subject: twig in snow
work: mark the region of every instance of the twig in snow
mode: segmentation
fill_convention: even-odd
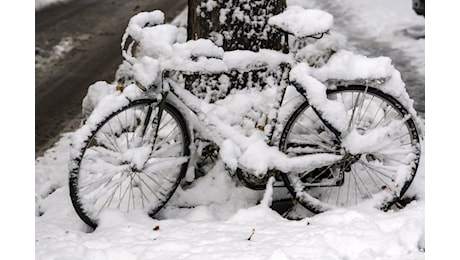
[[[249,236],[247,240],[250,241],[255,232],[255,230],[253,227],[251,235]]]

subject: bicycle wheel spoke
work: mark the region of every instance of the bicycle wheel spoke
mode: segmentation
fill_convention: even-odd
[[[379,151],[373,154],[387,162],[390,161],[402,165],[406,164],[408,162],[405,162],[400,159],[396,159],[395,157],[396,155],[405,156],[413,152],[412,150],[405,149],[401,151],[390,151],[382,152],[384,151]],[[379,167],[380,166],[374,165],[372,166],[377,167]]]
[[[358,116],[358,126],[361,123],[364,118],[364,117],[367,113],[368,110],[371,105],[372,103],[373,105],[374,96],[371,96],[370,100],[368,100],[368,104],[365,110],[363,111],[365,112],[360,111],[359,115],[361,115],[361,117]],[[363,98],[363,106],[364,104],[365,98],[364,100]]]
[[[150,186],[144,179],[139,176],[138,176],[142,183],[144,183],[144,184],[151,193],[160,201],[162,200]],[[145,174],[145,176],[146,176],[152,180],[153,182],[154,180],[149,176],[147,175],[149,174]],[[157,184],[161,189],[162,187],[162,186],[158,184]]]
[[[334,188],[330,187],[324,192],[328,191],[328,195],[327,196],[326,201],[327,203],[330,199],[332,192],[333,194],[333,189]]]
[[[169,116],[168,118],[169,118],[167,122],[164,121],[167,119],[164,119],[168,117],[163,117],[161,123],[160,121],[160,126],[159,131],[162,131],[166,126],[170,126],[171,122],[175,119],[174,118]]]
[[[153,153],[152,158],[153,156],[161,158],[166,158],[175,157],[175,158],[180,159],[180,157],[176,157],[174,156],[180,156],[180,152],[183,146],[183,144],[179,143],[176,144],[167,146],[157,150]]]
[[[158,109],[153,109],[155,110],[150,111],[150,115],[149,120],[145,123],[146,129],[142,139],[143,142],[147,141],[147,142],[155,144],[157,136],[156,136],[159,131],[161,131],[161,122],[157,122],[158,113],[159,113]],[[163,117],[162,121],[165,118]],[[165,113],[166,115],[166,112],[162,112]],[[147,137],[147,139],[144,138]]]
[[[375,126],[371,128],[377,128],[380,124],[382,121],[387,123],[388,124],[389,124],[398,117],[400,116],[397,113],[393,118],[389,119],[387,118],[388,114],[392,111],[394,111],[394,110],[392,107],[391,109],[387,109],[382,116]],[[387,125],[385,124],[382,126],[380,127],[384,127]]]
[[[130,204],[132,198],[132,200],[133,209],[135,209],[135,204],[134,200],[135,201],[133,189],[134,184],[133,182],[133,178],[131,174],[130,179],[129,187],[130,195],[132,195],[128,197],[128,201],[127,212],[129,212]]]
[[[310,183],[315,183],[316,180],[320,177],[327,171],[328,171],[334,166],[336,165],[333,164],[328,166],[327,167],[314,177],[313,180],[310,181]],[[300,177],[302,180],[305,176],[306,178],[307,173],[308,174],[313,172],[303,172],[305,173],[300,176]]]
[[[394,142],[398,140],[399,139],[403,139],[403,138],[407,139],[404,137],[409,137],[410,139],[410,133],[406,133],[404,134],[399,136],[392,139],[393,142],[394,140]],[[400,144],[403,145],[409,145],[412,143],[408,143],[406,144]]]
[[[134,111],[128,110],[130,111],[125,111],[125,116],[126,114],[128,119],[130,116],[132,122],[130,126],[132,128],[131,131],[131,137],[129,141],[129,143],[133,144],[134,145],[135,143],[136,133],[139,131],[138,128],[139,125],[137,121],[136,110]],[[132,114],[129,116],[128,118],[128,114]],[[146,109],[145,107],[144,109]],[[128,120],[127,121],[128,123]]]
[[[306,127],[302,124],[298,123],[300,124],[296,124],[296,126],[298,126],[305,130],[309,135],[313,135],[317,137],[322,140],[326,144],[330,142],[330,140],[325,139],[325,138],[318,134],[313,132],[313,130]],[[327,129],[326,127],[325,129]]]
[[[120,152],[107,149],[107,147],[103,146],[94,146],[86,148],[88,149],[87,153],[98,153],[98,157],[97,155],[96,159],[105,159],[110,160],[107,158],[116,157],[120,154]],[[93,158],[88,158],[91,159]],[[89,157],[88,155],[87,157]]]
[[[356,185],[358,186],[359,192],[361,195],[361,199],[363,200],[367,198],[372,196],[372,194],[369,190],[368,187],[360,175],[360,174],[357,173],[354,167],[351,170],[352,175],[357,179]],[[361,182],[363,188],[363,192],[359,187],[360,186],[358,182],[358,181]]]
[[[175,183],[175,181],[171,180],[170,179],[166,177],[162,174],[155,172],[152,171],[153,174],[156,175],[161,176],[162,179],[166,180],[170,183]],[[156,181],[150,178],[152,178],[152,177],[148,175],[145,175],[154,182],[156,183],[158,181]],[[157,185],[161,187],[158,183]]]
[[[384,187],[389,189],[393,192],[392,188],[391,187],[382,177],[386,177],[388,179],[392,181],[394,181],[394,179],[393,178],[389,176],[377,169],[372,167],[367,164],[362,164],[363,166],[368,168],[368,169],[373,171],[374,176],[378,178],[385,186]]]
[[[384,100],[381,100],[380,104],[377,109],[373,109],[375,110],[374,116],[373,116],[371,121],[370,119],[370,126],[372,126],[376,119],[376,118],[381,110],[382,110],[382,106],[384,105]]]
[[[145,174],[145,176],[149,179],[161,189],[164,189],[162,190],[167,191],[167,189],[162,186],[164,185],[162,185],[157,181],[159,180],[156,180],[151,176],[149,174]],[[166,178],[162,175],[158,173],[154,172],[152,172],[155,176],[159,175],[164,179],[171,183],[175,183],[174,182]]]
[[[106,177],[104,178],[102,177],[97,179],[94,177],[97,177],[93,175],[91,176],[87,176],[91,178],[85,178],[88,180],[82,180],[80,185],[79,186],[80,190],[83,191],[86,189],[89,189],[90,191],[95,188],[98,187],[103,187],[101,188],[109,187],[108,184],[110,184],[111,178],[112,180],[111,176]]]
[[[389,173],[389,174],[393,173],[396,169],[393,167],[378,165],[376,165],[360,161],[357,163],[359,163],[364,166],[377,172],[381,175],[392,181],[394,181],[394,178],[393,178],[387,174]],[[386,173],[382,172],[384,171],[389,172],[387,173]]]
[[[98,214],[99,215],[104,208],[106,208],[110,207],[112,201],[115,195],[116,191],[116,189],[112,194],[111,196],[107,197],[106,201],[105,201],[101,207],[99,207]],[[97,200],[97,198],[94,199]],[[96,202],[93,203],[96,204]]]
[[[363,169],[371,179],[375,185],[375,186],[379,192],[380,191],[382,190],[382,185],[379,185],[370,172],[369,173],[370,168],[368,168],[363,165],[361,165]],[[391,187],[384,181],[376,175],[376,176],[383,184],[384,189],[388,188],[389,190],[393,192]]]
[[[304,136],[299,135],[297,134],[293,134],[298,137],[299,140],[303,139],[320,147],[324,149],[325,153],[326,152],[334,153],[338,151],[333,149],[327,146],[327,145],[320,142],[315,141],[309,138],[307,138]]]
[[[376,187],[380,186],[378,184],[372,175],[373,174],[370,174],[367,168],[362,165],[361,164],[362,169],[366,172],[369,177],[375,185]]]
[[[175,130],[171,130],[160,142],[155,144],[154,150],[158,151],[162,145],[169,143],[171,141],[176,139],[176,138],[179,134],[180,133]],[[173,132],[176,132],[176,135],[172,135]],[[181,145],[180,143],[177,145]]]
[[[97,144],[94,145],[105,144],[103,145],[107,148],[112,148],[113,151],[121,152],[121,150],[118,145],[117,146],[116,140],[112,140],[114,135],[113,133],[111,137],[108,133],[102,132],[100,132],[100,135],[96,136],[95,139],[97,143]],[[104,141],[102,140],[106,140],[106,143],[101,142],[99,141]],[[110,146],[107,146],[107,144],[110,144]],[[103,139],[100,138],[104,137],[103,138]]]
[[[144,208],[145,207],[144,198],[148,201],[149,201],[142,188],[141,180],[139,176],[138,177],[139,181],[138,183],[139,187],[138,187],[140,194],[141,204],[141,208]]]
[[[126,142],[126,149],[129,150],[130,148],[129,146],[128,135],[123,133],[127,133],[123,123],[122,122],[119,116],[119,114],[114,117],[116,117],[118,122],[120,126],[120,136],[124,135]]]
[[[342,191],[342,186],[339,186],[339,189],[337,193],[337,200],[335,204],[335,205],[339,205],[340,203],[339,204],[340,194],[341,189]]]
[[[115,196],[117,190],[120,190],[120,194],[121,192],[121,188],[122,180],[118,182],[116,186],[115,184],[113,187],[114,188],[113,192],[109,192],[110,190],[106,193],[111,193],[111,197],[110,195],[99,209],[97,214],[99,215],[104,208],[109,208],[111,204],[113,199]],[[96,199],[98,199],[97,197]],[[95,202],[94,204],[96,204]]]
[[[348,128],[350,129],[352,127],[353,123],[356,110],[357,104],[359,100],[360,96],[360,93],[358,93],[358,97],[356,98],[356,102],[353,102],[353,92],[352,94],[352,114],[349,121]]]

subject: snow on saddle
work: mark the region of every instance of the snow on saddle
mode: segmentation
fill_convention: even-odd
[[[330,29],[333,23],[333,16],[326,12],[320,10],[312,9],[305,9],[300,6],[288,6],[285,11],[279,14],[274,16],[269,19],[268,23],[278,29],[293,35],[298,38],[312,37],[313,36],[325,33]]]

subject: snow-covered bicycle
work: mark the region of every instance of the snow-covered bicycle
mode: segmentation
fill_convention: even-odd
[[[164,22],[164,14],[160,11],[141,13],[131,18],[122,41],[122,54],[125,60],[117,72],[117,82],[111,84],[99,82],[90,87],[84,106],[89,116],[74,136],[69,179],[70,194],[74,208],[83,221],[95,228],[104,209],[115,209],[127,212],[140,210],[153,217],[168,201],[182,181],[192,181],[206,170],[206,165],[218,159],[223,161],[228,171],[252,189],[263,189],[271,176],[284,183],[294,198],[305,207],[316,213],[339,207],[363,205],[386,209],[405,193],[415,176],[420,159],[421,147],[416,113],[398,72],[387,57],[370,58],[341,49],[339,44],[328,32],[332,24],[332,15],[318,10],[306,10],[297,6],[290,6],[284,12],[269,19],[270,25],[289,35],[289,41],[285,41],[287,52],[262,49],[258,51],[224,51],[210,40],[202,39],[186,41],[185,30]]]

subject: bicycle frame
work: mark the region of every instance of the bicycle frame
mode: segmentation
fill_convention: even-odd
[[[78,213],[89,225],[96,226],[99,213],[93,209],[95,202],[104,203],[97,209],[123,207],[128,209],[138,193],[137,207],[145,208],[152,217],[167,201],[185,176],[185,182],[191,182],[217,163],[251,189],[264,189],[272,176],[281,181],[297,201],[316,214],[329,209],[363,203],[380,208],[387,208],[404,194],[414,177],[420,160],[421,148],[416,126],[416,114],[398,72],[386,57],[370,58],[340,49],[329,50],[330,43],[307,46],[309,37],[317,40],[326,33],[328,28],[295,35],[295,41],[288,53],[270,50],[225,52],[209,40],[200,39],[184,42],[160,41],[160,45],[150,50],[147,42],[136,51],[136,41],[140,41],[146,18],[156,20],[149,24],[162,24],[161,12],[151,12],[132,19],[133,30],[127,30],[122,41],[124,61],[117,72],[116,78],[121,87],[114,84],[102,84],[112,95],[102,98],[83,127],[76,133],[77,141],[72,152],[69,183],[72,201]],[[95,182],[112,183],[111,188],[100,187],[97,193],[85,184]],[[287,11],[287,15],[329,16],[317,11],[303,12],[296,7],[300,13]],[[168,26],[145,31],[159,34],[166,28],[173,37],[179,29]],[[129,187],[131,197],[121,196],[116,204],[110,205],[116,191],[125,194]],[[96,162],[102,159],[106,168],[103,172]],[[152,200],[147,207],[143,204],[149,195]],[[125,46],[130,35],[133,41]],[[315,18],[307,23],[315,23]]]

